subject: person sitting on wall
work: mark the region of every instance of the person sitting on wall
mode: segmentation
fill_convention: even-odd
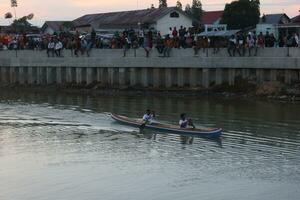
[[[61,41],[57,39],[56,38],[55,47],[54,45],[55,54],[57,57],[61,57],[61,52],[63,48],[63,45]]]
[[[170,53],[172,46],[172,40],[168,37],[170,36],[167,36],[164,41],[164,44],[163,57],[170,57]]]
[[[151,42],[149,32],[145,38],[144,37],[144,42],[143,47],[146,53],[146,57],[150,57],[149,56],[151,49]]]
[[[235,37],[235,35],[232,35],[229,40],[228,46],[227,50],[230,57],[235,56],[236,47],[237,43],[237,41]]]
[[[194,56],[198,56],[198,53],[201,48],[202,44],[201,38],[198,36],[194,44],[194,49],[193,47],[194,51]]]
[[[52,57],[54,57],[54,53],[55,43],[52,37],[48,43],[47,48],[47,56],[50,57],[50,53]]]
[[[162,54],[164,50],[164,43],[163,38],[162,38],[160,33],[158,33],[157,38],[156,47],[159,54]]]

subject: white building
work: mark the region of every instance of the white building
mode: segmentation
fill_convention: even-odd
[[[72,22],[68,21],[46,21],[43,25],[41,29],[41,30],[44,34],[48,34],[53,35],[51,34],[58,33],[64,31],[68,31],[66,30],[70,28],[69,27],[65,27]]]
[[[116,31],[123,31],[126,29],[132,29],[136,30],[147,29],[152,29],[158,31],[163,35],[169,34],[169,28],[177,27],[178,30],[182,26],[187,28],[192,27],[193,19],[180,10],[175,7],[169,7],[167,8],[153,8],[141,10],[127,11],[107,13],[93,14],[86,15],[74,20],[73,23],[76,29],[77,30],[83,32],[89,32],[93,29],[100,32],[112,33]]]
[[[269,34],[274,34],[275,38],[278,38],[279,36],[279,26],[286,24],[290,22],[290,19],[286,14],[282,13],[280,14],[273,14],[265,15],[260,19],[260,23],[256,25],[256,31],[258,35],[261,31],[264,34],[266,34],[266,32],[269,32]]]

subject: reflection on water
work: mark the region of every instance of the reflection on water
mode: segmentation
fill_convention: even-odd
[[[2,91],[0,97],[0,199],[14,199],[100,199],[180,199],[298,199],[300,178],[300,116],[300,104],[260,102],[217,98],[191,98],[143,97],[126,97],[75,95],[44,93],[25,93],[13,91]],[[111,112],[136,117],[141,116],[148,107],[155,110],[159,121],[177,124],[179,114],[185,112],[191,117],[197,126],[220,127],[224,128],[224,136],[219,140],[213,140],[168,134],[162,134],[146,130],[141,132],[137,129],[118,124],[109,117]]]

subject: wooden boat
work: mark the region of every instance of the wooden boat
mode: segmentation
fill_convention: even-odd
[[[216,138],[220,137],[222,133],[222,129],[218,128],[200,128],[202,129],[197,128],[193,129],[194,128],[179,128],[178,126],[174,125],[158,123],[154,123],[150,124],[146,124],[143,128],[157,131],[162,132],[172,133],[184,135],[193,136],[197,136],[209,138]],[[131,118],[127,118],[129,117],[113,114],[112,113],[111,117],[118,122],[127,125],[135,127],[140,128],[143,123],[142,119]]]

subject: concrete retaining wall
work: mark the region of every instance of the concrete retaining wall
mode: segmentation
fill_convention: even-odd
[[[129,86],[133,87],[138,86],[146,88],[155,88],[188,87],[192,88],[197,87],[207,87],[227,83],[230,85],[236,84],[236,79],[246,79],[257,82],[270,81],[280,81],[288,84],[295,83],[300,81],[300,48],[272,48],[268,49],[260,49],[257,57],[227,57],[226,49],[222,49],[218,54],[212,54],[211,50],[199,52],[199,56],[195,57],[192,49],[173,49],[170,58],[160,58],[155,48],[149,58],[146,58],[143,49],[133,50],[129,50],[124,58],[123,55],[123,50],[92,50],[90,57],[83,56],[77,57],[72,57],[69,50],[64,50],[64,57],[52,57],[48,58],[45,51],[18,51],[16,56],[16,52],[12,51],[0,51],[0,84],[7,84],[17,83],[22,84],[36,84],[40,85],[57,84],[85,84],[98,83],[108,87],[124,88]],[[289,51],[289,57],[287,57],[287,51]]]

